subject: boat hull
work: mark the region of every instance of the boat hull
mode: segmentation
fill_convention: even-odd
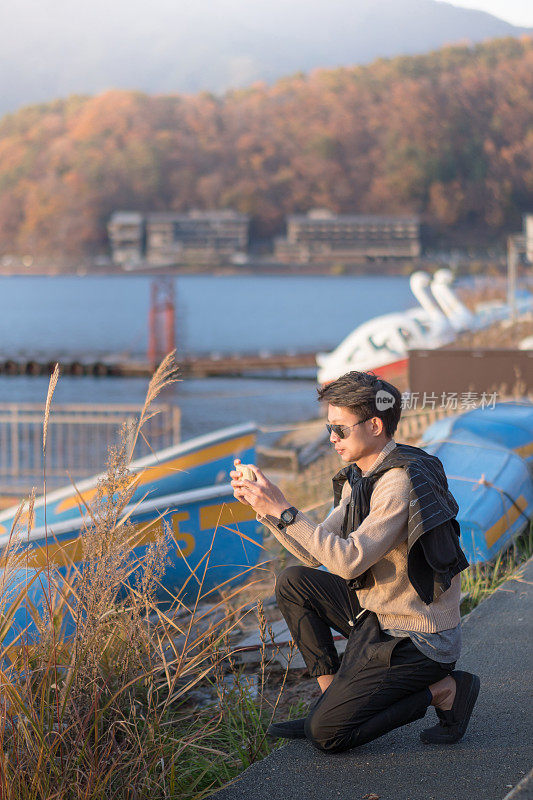
[[[131,511],[132,533],[130,544],[131,581],[136,581],[141,575],[147,550],[165,532],[168,548],[167,565],[155,598],[161,603],[172,603],[176,597],[188,602],[201,598],[208,602],[215,602],[217,589],[237,586],[250,578],[250,574],[262,555],[262,527],[257,521],[253,510],[235,500],[230,483],[222,486],[201,489],[162,498],[142,504],[135,509],[125,509],[125,515]],[[57,582],[69,580],[74,573],[73,566],[83,572],[83,546],[80,520],[56,523],[48,528],[48,535],[43,528],[32,530],[24,559],[25,567],[16,578],[20,589],[37,576],[32,585],[30,595],[32,603],[39,609],[43,610],[47,585],[48,563]],[[28,615],[24,605],[16,613],[11,632],[3,644],[10,643],[28,623]],[[10,585],[10,598],[15,596],[17,586]]]
[[[254,461],[256,428],[253,423],[220,430],[204,436],[192,439],[133,462],[130,466],[131,471],[139,475],[138,484],[131,502],[136,502],[226,482],[235,457],[240,458],[244,463]],[[51,525],[67,520],[80,518],[80,494],[86,504],[95,499],[97,482],[103,477],[102,473],[77,484],[78,494],[71,485],[50,493],[46,496],[46,508],[44,495],[37,498],[34,507],[34,527],[45,525],[45,512],[47,524]],[[0,538],[10,532],[17,510],[16,505],[0,513]]]
[[[470,433],[462,439],[459,433],[450,441],[433,441],[423,446],[426,451],[438,457],[442,462],[447,476],[449,487],[459,506],[458,520],[461,531],[461,545],[470,563],[482,563],[495,557],[499,551],[506,548],[515,536],[524,529],[533,514],[533,483],[525,461],[518,455],[507,449],[477,437]]]
[[[400,381],[407,377],[409,358],[403,358],[372,368],[365,368],[364,371],[371,372],[383,379],[391,382]],[[334,378],[330,380],[326,380],[321,383],[323,387],[333,382]]]
[[[370,370],[381,378],[394,382],[394,380],[407,375],[408,365],[409,361],[408,358],[403,358],[375,368],[376,369]]]
[[[473,436],[509,449],[527,461],[529,465],[533,468],[533,402],[498,402],[493,407],[473,409],[460,415],[439,420],[427,428],[422,438],[422,446],[436,440],[454,439],[458,436],[463,440],[469,436]]]

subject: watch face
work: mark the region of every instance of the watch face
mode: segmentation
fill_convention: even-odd
[[[294,520],[295,516],[294,512],[290,509],[287,509],[283,511],[281,515],[281,519],[284,523],[289,524]]]

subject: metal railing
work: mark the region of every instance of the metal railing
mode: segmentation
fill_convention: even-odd
[[[69,482],[69,474],[75,481],[104,470],[109,446],[117,443],[122,424],[139,418],[141,407],[133,405],[75,404],[52,405],[48,428],[46,462],[47,483],[49,487],[63,485]],[[44,405],[31,403],[0,403],[0,493],[23,491],[42,484],[43,470],[43,439]],[[168,404],[160,404],[152,409],[160,411],[143,425],[143,436],[138,437],[133,457],[137,458],[179,442],[181,418],[180,409]]]

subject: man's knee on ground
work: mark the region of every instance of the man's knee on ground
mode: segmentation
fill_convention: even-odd
[[[279,606],[281,600],[285,599],[293,593],[294,589],[301,585],[305,572],[307,568],[301,565],[294,565],[285,568],[281,573],[277,575],[275,589],[276,597]]]
[[[341,752],[350,748],[352,736],[352,731],[348,734],[333,730],[330,725],[326,725],[323,717],[317,708],[317,712],[309,714],[305,722],[304,728],[306,737],[314,747],[323,752],[328,753],[332,753]]]

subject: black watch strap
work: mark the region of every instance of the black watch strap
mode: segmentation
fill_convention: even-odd
[[[290,507],[281,512],[280,520],[277,524],[278,530],[283,530],[289,525],[293,523],[298,513],[298,509],[294,507]]]

